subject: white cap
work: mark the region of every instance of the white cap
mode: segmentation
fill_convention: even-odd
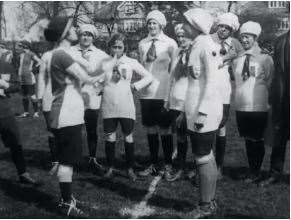
[[[79,29],[79,33],[81,34],[85,32],[88,32],[92,34],[94,38],[96,38],[98,34],[97,30],[95,26],[91,24],[82,24]]]
[[[243,33],[256,35],[258,37],[261,33],[262,29],[260,24],[256,22],[250,21],[249,21],[245,23],[241,26],[240,30],[240,34],[244,34]]]
[[[146,18],[146,22],[147,22],[152,19],[156,20],[162,27],[165,27],[167,23],[165,15],[160,11],[158,10],[154,10],[150,12],[149,12]]]
[[[237,31],[238,30],[240,25],[239,22],[238,18],[235,14],[228,12],[230,13],[225,13],[219,16],[218,17],[218,25],[226,25],[232,28],[233,31]]]
[[[190,9],[184,13],[184,15],[190,24],[196,29],[204,33],[205,34],[209,34],[210,31],[214,21],[213,17],[206,10],[199,8],[193,8],[195,9]]]

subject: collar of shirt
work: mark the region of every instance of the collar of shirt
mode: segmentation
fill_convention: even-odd
[[[244,55],[248,54],[255,57],[256,56],[257,56],[261,54],[261,49],[256,41],[255,43],[252,48],[251,48],[248,50],[244,51],[241,55],[242,56],[246,56]]]
[[[94,51],[94,47],[95,46],[91,45],[87,48],[85,49],[81,48],[80,44],[78,44],[74,47],[76,47],[78,51],[87,51],[85,52],[90,51]]]
[[[148,37],[146,39],[147,42],[149,42],[153,40],[153,39],[157,39],[159,41],[167,41],[167,37],[163,32],[162,30],[161,33],[157,36],[151,37],[153,36],[148,35]]]

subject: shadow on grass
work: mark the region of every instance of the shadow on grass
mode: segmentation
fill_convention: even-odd
[[[89,182],[92,184],[96,185],[99,189],[104,189],[109,190],[123,197],[132,200],[130,201],[138,202],[142,201],[143,197],[148,193],[148,191],[144,189],[140,189],[132,187],[134,184],[129,185],[111,179],[111,180],[92,178],[78,178],[78,181],[82,181]],[[166,198],[155,194],[149,201],[149,205],[154,206],[155,206],[167,209],[171,208],[178,212],[188,211],[193,208],[193,204],[187,201],[183,200],[179,200],[170,198]]]
[[[39,191],[37,188],[26,186],[8,179],[0,178],[0,187],[2,191],[3,189],[4,194],[12,198],[17,201],[26,202],[24,203],[31,204],[31,203],[34,205],[38,208],[43,209],[51,213],[57,214],[56,203],[53,196],[48,194],[44,192]],[[36,218],[45,218],[45,216],[38,215],[33,213],[25,213],[25,210],[23,210],[23,214],[27,217]],[[22,216],[17,216],[20,217]]]

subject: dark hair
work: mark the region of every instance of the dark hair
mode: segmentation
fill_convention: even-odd
[[[124,45],[124,52],[128,51],[127,50],[126,39],[125,35],[124,35],[120,33],[115,33],[117,34],[114,34],[111,38],[108,43],[108,49],[110,50],[112,46],[117,42],[115,41],[122,41]]]

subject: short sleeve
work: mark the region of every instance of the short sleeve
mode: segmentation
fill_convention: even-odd
[[[65,70],[74,63],[74,61],[72,57],[67,53],[63,50],[58,50],[54,52],[53,58],[52,65],[55,65],[59,67],[64,70]]]

